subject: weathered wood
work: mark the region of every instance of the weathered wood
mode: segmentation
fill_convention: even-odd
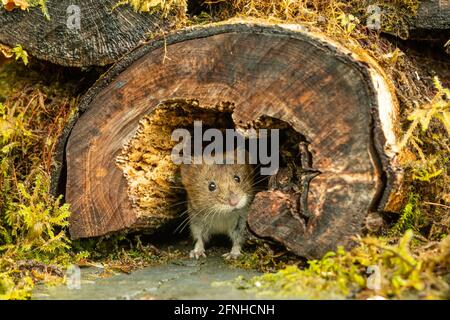
[[[130,6],[124,5],[111,10],[119,2],[115,0],[47,0],[46,5],[50,19],[46,18],[40,7],[34,7],[26,11],[17,9],[11,12],[0,8],[0,43],[12,46],[20,44],[31,54],[38,58],[65,66],[84,67],[97,65],[102,66],[116,62],[126,53],[135,48],[140,42],[148,39],[149,35],[167,28],[168,22],[159,15],[135,12]],[[410,34],[411,38],[439,39],[448,38],[450,27],[450,0],[427,0],[421,2],[417,16],[410,19]],[[68,28],[74,11],[67,8],[75,4],[81,10],[80,22],[81,30]],[[197,13],[196,9],[202,7],[195,1],[188,1],[193,13]]]
[[[283,169],[270,184],[272,189],[258,194],[252,206],[248,221],[250,229],[259,236],[273,238],[283,243],[295,253],[309,257],[317,257],[341,244],[349,246],[351,237],[361,232],[367,214],[371,211],[396,211],[401,200],[402,171],[396,166],[396,103],[387,84],[375,65],[366,57],[357,56],[329,39],[309,32],[304,27],[233,23],[189,29],[149,43],[128,55],[110,70],[87,94],[81,102],[79,115],[66,130],[61,140],[62,147],[67,139],[66,154],[67,171],[66,200],[71,204],[70,233],[72,238],[93,237],[124,229],[155,228],[151,211],[143,216],[135,210],[127,192],[127,182],[115,159],[137,130],[139,121],[162,102],[173,99],[197,99],[200,105],[211,106],[230,101],[235,107],[231,116],[237,128],[244,132],[264,116],[282,120],[307,139],[298,146],[297,158],[302,162],[300,170],[308,180],[299,187],[308,189],[307,197],[289,189],[289,170]],[[54,182],[63,175],[56,172]]]
[[[80,67],[111,64],[138,45],[140,41],[145,41],[150,33],[157,32],[167,24],[160,16],[147,13],[137,13],[128,5],[120,6],[113,10],[112,9],[118,1],[112,0],[46,0],[46,5],[50,19],[46,19],[40,7],[32,7],[29,11],[15,10],[11,12],[0,9],[0,43],[12,46],[19,44],[26,50],[35,57],[65,66],[73,66]],[[74,20],[72,18],[75,11],[67,9],[72,5],[76,5],[80,10],[80,30],[72,28]]]
[[[439,32],[445,30],[450,30],[450,0],[425,0],[420,3],[418,11],[416,16],[412,18],[410,23],[410,27],[412,31],[419,30],[425,30]]]

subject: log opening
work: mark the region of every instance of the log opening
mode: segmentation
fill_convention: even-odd
[[[139,126],[130,140],[125,143],[120,154],[116,160],[117,166],[122,170],[128,185],[127,192],[138,217],[130,229],[151,233],[161,229],[169,231],[182,231],[188,228],[185,214],[186,206],[186,195],[180,181],[179,166],[172,161],[171,153],[176,143],[170,138],[175,129],[186,129],[193,135],[194,121],[200,121],[202,125],[202,135],[209,128],[220,129],[223,133],[227,129],[236,129],[232,116],[234,107],[233,103],[225,102],[212,106],[201,106],[197,100],[187,100],[179,99],[161,103],[139,121]],[[269,188],[276,189],[280,188],[285,191],[292,190],[298,194],[303,190],[301,164],[302,158],[299,154],[299,142],[305,143],[305,137],[298,133],[288,124],[280,120],[268,117],[264,117],[251,126],[255,129],[279,129],[279,135],[276,142],[279,147],[279,151],[276,155],[279,159],[280,167],[278,171],[283,172],[275,177],[261,175],[259,170],[262,164],[258,162],[255,166],[254,188],[258,192]],[[244,137],[245,147],[249,152],[249,137]],[[267,140],[268,145],[274,143],[269,130]],[[205,141],[203,148],[209,143]],[[290,175],[286,176],[287,171]]]

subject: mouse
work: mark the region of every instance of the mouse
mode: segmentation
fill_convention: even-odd
[[[190,251],[190,258],[206,257],[205,252],[205,245],[212,236],[218,234],[225,234],[231,239],[232,245],[231,251],[223,255],[226,259],[237,259],[241,254],[241,248],[245,239],[245,231],[248,211],[254,196],[253,174],[254,170],[253,166],[249,164],[207,164],[203,161],[202,164],[184,164],[180,165],[181,181],[187,193],[187,211],[191,233],[195,243],[194,249]]]

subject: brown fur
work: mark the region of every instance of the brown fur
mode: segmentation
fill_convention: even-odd
[[[191,257],[197,258],[204,255],[204,242],[208,241],[209,237],[214,234],[227,234],[233,242],[233,247],[231,252],[227,254],[227,258],[235,258],[240,255],[240,248],[243,241],[243,233],[245,229],[247,214],[248,209],[254,196],[253,183],[253,166],[245,164],[214,164],[210,165],[204,164],[181,165],[181,174],[182,182],[187,192],[189,221],[192,234],[196,243],[195,249],[191,251]],[[239,200],[238,204],[235,206],[230,205],[230,197]],[[210,182],[214,182],[216,186],[216,190],[210,192],[209,187]],[[240,177],[240,182],[235,181],[235,176]]]

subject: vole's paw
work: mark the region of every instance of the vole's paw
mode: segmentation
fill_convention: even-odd
[[[194,249],[190,251],[189,257],[193,259],[194,258],[198,260],[201,256],[202,257],[206,258],[205,251],[203,250],[196,250]]]
[[[232,259],[236,259],[240,257],[241,255],[241,253],[239,252],[231,252],[224,254],[221,256],[228,260]]]

